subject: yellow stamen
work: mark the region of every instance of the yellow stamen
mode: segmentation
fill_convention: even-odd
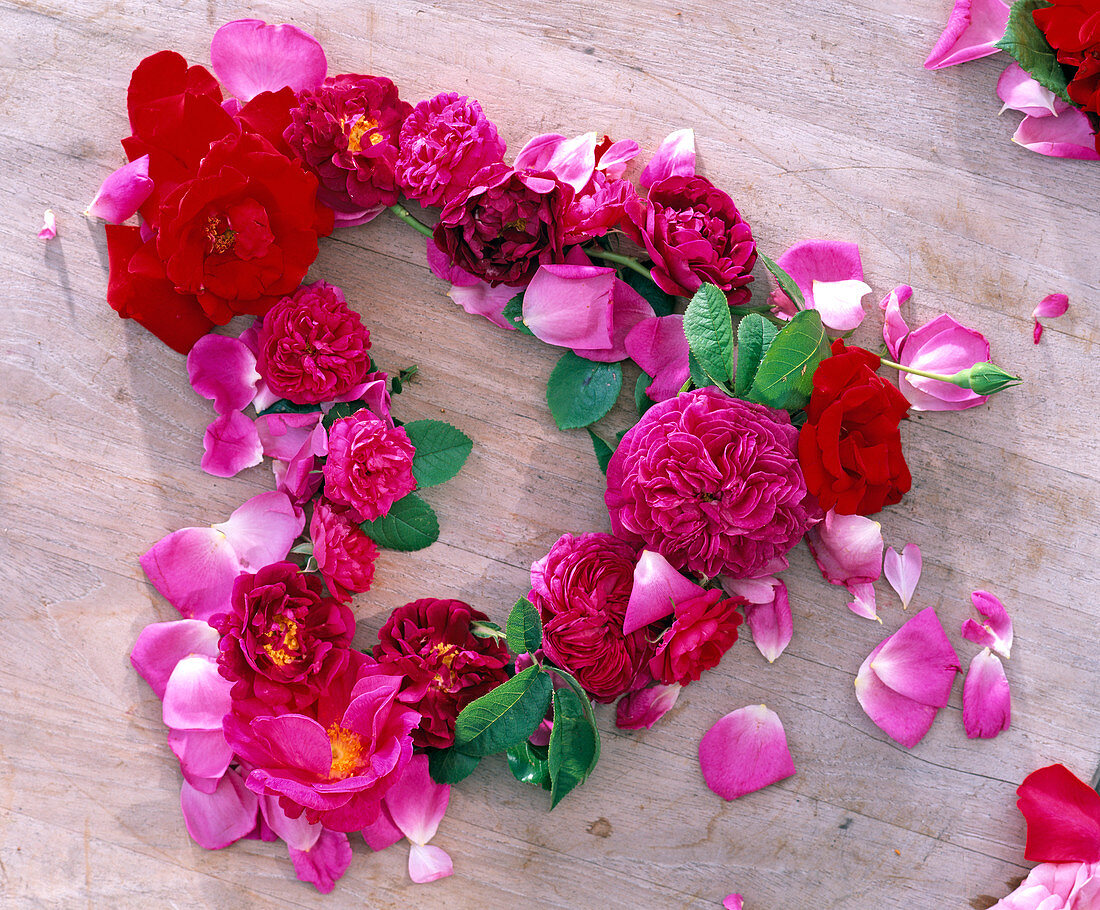
[[[288,616],[284,614],[277,617],[267,635],[262,648],[277,666],[284,666],[297,660],[300,656],[300,643],[298,635],[298,624]]]
[[[211,215],[206,224],[205,233],[209,248],[208,252],[220,254],[227,253],[235,247],[237,232],[230,229],[224,217]]]
[[[360,768],[362,764],[364,745],[360,736],[351,730],[341,727],[334,721],[327,731],[330,742],[332,754],[332,760],[329,775],[330,779],[341,780],[353,776]]]
[[[364,134],[368,134],[369,143],[373,146],[383,142],[383,137],[378,131],[378,121],[362,116],[354,123],[348,135],[348,150],[356,153],[362,149],[362,142]]]

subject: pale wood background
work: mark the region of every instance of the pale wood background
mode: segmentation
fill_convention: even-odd
[[[0,0],[0,190],[4,316],[0,330],[0,580],[0,904],[13,907],[716,907],[727,892],[742,891],[750,908],[985,908],[1027,870],[1013,789],[1030,770],[1058,759],[1088,779],[1100,758],[1098,524],[1097,241],[1100,164],[1043,159],[1011,144],[1016,115],[996,119],[997,59],[933,74],[920,67],[946,19],[951,0],[680,4],[657,0],[608,0],[588,10],[555,2],[136,2]],[[164,533],[215,522],[271,481],[266,467],[220,481],[197,466],[210,406],[190,393],[182,359],[107,308],[104,230],[80,216],[102,178],[122,162],[126,83],[141,57],[169,46],[202,63],[216,26],[245,15],[300,24],[325,44],[331,70],[388,74],[411,102],[448,88],[479,97],[514,152],[535,132],[600,130],[653,147],[672,128],[695,126],[703,171],[735,197],[770,256],[805,236],[857,240],[876,300],[898,282],[914,285],[913,324],[946,310],[987,333],[997,359],[1028,380],[979,411],[918,417],[904,429],[914,491],[881,517],[889,544],[919,543],[926,561],[914,608],[934,606],[966,663],[977,649],[958,636],[974,588],[997,592],[1016,620],[1013,729],[993,742],[968,742],[961,725],[961,685],[927,737],[912,753],[888,740],[858,708],[851,682],[864,655],[906,617],[884,583],[879,586],[884,627],[854,617],[800,549],[788,574],[797,633],[786,655],[769,667],[745,639],[650,732],[619,734],[603,709],[604,757],[590,782],[549,815],[547,795],[516,783],[498,758],[456,788],[436,842],[454,856],[455,877],[423,887],[408,882],[405,846],[374,856],[359,842],[351,869],[328,900],[298,881],[279,847],[250,841],[209,853],[188,840],[178,809],[179,775],[152,692],[130,668],[127,655],[140,628],[174,613],[144,579],[137,557]],[[427,494],[442,518],[442,541],[422,554],[382,557],[374,590],[356,602],[365,648],[390,608],[421,595],[460,596],[500,620],[527,585],[527,569],[563,531],[606,530],[601,483],[585,434],[555,431],[541,396],[557,352],[462,314],[424,267],[422,240],[388,217],[328,240],[311,274],[341,285],[372,327],[377,361],[393,369],[417,361],[422,379],[397,401],[401,418],[445,415],[476,440],[461,478]],[[799,773],[777,786],[728,804],[704,788],[695,753],[701,734],[726,711],[764,701],[783,717]],[[1072,309],[1033,347],[1029,312],[1044,294],[1067,291]],[[34,238],[45,207],[56,210],[61,237],[45,245]]]

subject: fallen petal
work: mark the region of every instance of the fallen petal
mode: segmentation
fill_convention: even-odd
[[[784,582],[772,578],[771,600],[754,600],[744,589],[743,580],[723,579],[722,584],[728,593],[744,597],[750,602],[744,608],[745,617],[755,645],[763,656],[771,663],[775,661],[785,649],[793,636],[793,621],[787,588]]]
[[[299,880],[314,884],[321,893],[330,893],[339,879],[349,866],[352,858],[352,851],[347,834],[324,829],[312,848],[304,851],[289,847],[289,855]]]
[[[208,334],[199,339],[188,354],[187,367],[191,385],[197,394],[213,401],[215,410],[219,415],[232,411],[241,411],[252,402],[261,377],[256,368],[256,357],[248,347],[238,339],[230,336]]]
[[[574,347],[574,353],[581,357],[599,362],[611,363],[623,360],[629,356],[626,346],[626,340],[634,329],[642,322],[655,317],[654,310],[649,302],[625,282],[616,277],[612,286],[611,329],[611,347],[606,349],[589,349]]]
[[[857,615],[863,618],[881,621],[877,615],[877,606],[875,589],[871,582],[852,582],[846,586],[853,599],[848,605],[849,609]]]
[[[898,286],[880,302],[880,309],[884,311],[883,338],[891,357],[895,360],[899,359],[901,346],[910,331],[908,326],[900,312],[900,306],[911,298],[913,289],[909,286]]]
[[[483,316],[499,327],[514,331],[516,327],[503,317],[503,311],[507,303],[523,289],[506,285],[494,287],[479,279],[475,285],[469,286],[454,284],[448,293],[452,300],[470,314]]]
[[[217,662],[214,658],[201,655],[192,655],[184,658],[178,662],[167,683],[163,703],[163,721],[170,729],[187,730],[221,730],[224,717],[232,707],[231,691],[232,683],[219,674]]]
[[[820,282],[862,281],[864,276],[858,246],[853,243],[815,239],[797,242],[778,257],[777,263],[791,278],[803,293],[806,308],[815,308],[813,288],[815,281]],[[781,290],[775,290],[767,302],[774,307],[781,305],[790,306],[790,301]]]
[[[1001,732],[1009,728],[1011,716],[1011,702],[1010,689],[1001,661],[986,648],[977,654],[971,662],[964,681],[963,696],[963,719],[968,738],[994,738]]]
[[[108,176],[100,187],[85,213],[89,216],[98,218],[113,224],[120,224],[133,216],[153,191],[154,185],[149,176],[149,155],[144,155],[118,169]]]
[[[184,619],[176,621],[150,624],[141,631],[133,647],[130,658],[135,669],[150,686],[159,699],[163,699],[167,682],[179,661],[191,655],[204,655],[215,659],[219,654],[219,635],[207,622],[193,619]]]
[[[703,775],[708,787],[724,799],[731,800],[773,784],[794,774],[795,769],[781,721],[775,713],[762,705],[752,705],[729,713],[708,730],[699,745],[699,757]]]
[[[274,795],[262,795],[259,801],[259,807],[265,821],[272,831],[285,841],[292,850],[307,851],[314,847],[322,833],[323,827],[319,822],[310,824],[304,812],[296,819],[290,818],[279,804],[279,797]]]
[[[996,91],[998,96],[1004,103],[1001,113],[1008,108],[1031,116],[1040,117],[1057,114],[1055,103],[1056,95],[1032,78],[1018,63],[1013,62],[1003,72],[997,83]]]
[[[940,708],[948,703],[955,676],[960,670],[958,657],[950,643],[933,608],[926,608],[916,614],[881,644],[870,666],[881,682],[899,694],[925,705]]]
[[[213,614],[228,609],[234,581],[243,570],[232,547],[222,533],[212,528],[183,528],[164,537],[140,558],[141,566],[157,590],[186,618],[206,620]]]
[[[907,609],[922,571],[922,558],[920,548],[915,544],[906,544],[900,554],[892,547],[887,549],[884,558],[884,573],[887,580],[899,596],[903,604],[903,609]]]
[[[1027,823],[1025,858],[1034,861],[1055,863],[1068,862],[1100,863],[1100,795],[1061,764],[1053,764],[1029,774],[1017,790],[1018,800],[1017,804]]]
[[[812,294],[814,305],[821,317],[822,322],[826,327],[842,332],[851,331],[860,325],[865,315],[861,299],[871,291],[871,287],[861,280],[821,281],[814,279],[812,283]]]
[[[694,130],[689,128],[676,131],[668,135],[661,143],[654,155],[644,168],[639,178],[639,184],[647,189],[659,181],[671,176],[695,176],[695,157]]]
[[[443,850],[436,846],[426,846],[414,843],[411,847],[408,866],[410,877],[414,883],[428,883],[453,874],[453,864],[449,855]]]
[[[823,520],[808,531],[806,540],[824,578],[832,584],[844,586],[861,582],[872,582],[880,577],[883,555],[883,543],[880,524],[872,519],[859,515],[841,515],[830,509]]]
[[[938,709],[918,702],[897,693],[882,682],[871,668],[871,664],[882,648],[884,642],[875,648],[861,666],[855,681],[856,696],[861,706],[870,719],[891,738],[908,748],[912,748],[921,740],[931,727]]]
[[[202,469],[213,476],[230,477],[249,467],[259,464],[263,457],[263,449],[254,422],[237,409],[219,416],[209,425],[204,436],[204,454],[200,462]]]
[[[1012,137],[1014,142],[1036,153],[1054,157],[1088,160],[1100,160],[1100,155],[1095,148],[1095,135],[1087,114],[1059,100],[1056,105],[1058,112],[1056,116],[1038,117],[1026,116]]]
[[[739,894],[735,893],[726,896],[723,900],[723,907],[727,910],[743,910],[743,897]]]
[[[271,25],[256,19],[242,19],[230,22],[219,28],[212,39],[210,52],[212,69],[219,80],[232,95],[245,103],[264,91],[277,91],[287,85],[297,92],[320,88],[327,71],[327,62],[322,46],[315,38],[295,26],[287,24]]]
[[[1009,7],[1003,0],[956,0],[947,25],[924,64],[926,69],[936,69],[966,62],[997,53],[995,45],[1005,33],[1008,21]]]
[[[673,314],[667,316],[642,319],[630,332],[625,339],[625,348],[628,354],[653,381],[645,392],[654,402],[663,401],[676,396],[690,375],[689,360],[689,349],[683,328],[683,315]]]
[[[1062,293],[1054,293],[1044,297],[1036,307],[1032,314],[1032,318],[1056,318],[1064,315],[1068,308],[1069,303],[1067,294]]]
[[[660,554],[644,549],[634,569],[633,584],[623,622],[623,633],[629,634],[671,614],[676,604],[702,594],[704,589],[686,578]]]
[[[564,264],[540,266],[525,292],[523,302],[523,321],[535,336],[546,343],[568,348],[611,349],[612,294],[616,271],[612,268]]]
[[[386,792],[385,799],[386,807],[394,824],[414,845],[425,845],[435,834],[446,811],[449,800],[450,786],[433,781],[429,772],[427,755],[421,754],[413,757],[396,783]]]
[[[37,234],[38,239],[44,241],[52,240],[57,236],[56,221],[56,217],[54,213],[50,208],[44,211],[43,221],[43,225]]]
[[[682,687],[677,683],[661,684],[631,691],[622,697],[616,705],[616,726],[622,729],[648,729],[675,705]]]
[[[238,772],[229,770],[222,778],[213,793],[203,793],[184,781],[181,790],[181,807],[188,832],[194,841],[206,849],[221,849],[250,833],[257,825],[258,797],[248,789]]]
[[[404,836],[393,822],[384,804],[375,821],[360,831],[369,847],[376,852],[386,849],[401,840]]]
[[[233,752],[220,727],[210,730],[169,730],[168,739],[169,747],[180,763],[180,768],[185,780],[203,793],[213,793],[232,762]]]
[[[245,571],[255,572],[265,566],[283,560],[304,527],[305,514],[282,492],[270,491],[252,497],[234,511],[228,520],[212,527],[224,534]]]
[[[961,633],[964,638],[981,646],[990,648],[1009,659],[1013,640],[1013,624],[1004,607],[998,598],[988,592],[976,591],[971,594],[972,604],[982,620],[968,619],[962,623]]]

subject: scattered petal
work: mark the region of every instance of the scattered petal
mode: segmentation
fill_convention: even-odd
[[[912,297],[912,287],[903,285],[895,288],[880,302],[880,309],[884,311],[883,338],[891,357],[896,360],[900,357],[900,348],[910,330],[900,311],[900,306]]]
[[[1008,23],[1009,6],[1001,0],[956,0],[947,25],[924,64],[926,69],[935,69],[967,62],[997,53],[996,44],[1004,34]]]
[[[1035,319],[1033,331],[1033,344],[1039,344],[1044,330],[1043,326],[1039,322],[1039,321]]]
[[[690,375],[689,362],[689,349],[683,328],[683,316],[679,314],[642,319],[625,338],[625,348],[628,354],[653,381],[646,390],[648,396],[655,402],[663,401],[676,396]]]
[[[559,182],[570,185],[576,193],[580,193],[590,181],[596,164],[595,153],[597,139],[595,131],[570,139],[558,134],[546,134],[532,138],[518,153],[513,166],[515,170],[530,170],[552,173]]]
[[[54,212],[50,209],[46,209],[43,218],[43,225],[37,234],[38,239],[44,241],[52,240],[57,236],[56,219]]]
[[[920,548],[915,544],[906,544],[900,554],[892,547],[887,549],[884,558],[884,573],[887,580],[900,597],[904,610],[908,607],[922,571],[922,558]]]
[[[361,833],[369,847],[376,852],[386,849],[401,840],[404,836],[394,823],[383,802],[382,808],[374,822],[362,829]]]
[[[927,608],[916,614],[884,642],[870,665],[876,676],[886,685],[899,694],[918,702],[939,708],[947,704],[955,677],[960,669],[958,658],[933,608]]]
[[[449,800],[450,786],[433,781],[429,772],[427,754],[421,754],[413,757],[397,782],[386,792],[385,799],[386,807],[394,824],[414,845],[427,844],[435,834],[446,811]]]
[[[202,793],[213,794],[219,782],[226,772],[233,759],[233,749],[229,746],[220,725],[214,730],[169,730],[168,739],[169,747],[180,763],[180,768],[185,780]]]
[[[1056,95],[1032,78],[1018,63],[1013,62],[1003,72],[997,83],[996,91],[998,96],[1004,103],[1001,113],[1008,108],[1031,116],[1042,117],[1056,114],[1055,103]]]
[[[861,280],[821,281],[814,279],[812,283],[812,295],[823,324],[829,328],[842,332],[851,331],[860,325],[865,315],[861,298],[871,292],[871,287]]]
[[[239,773],[230,769],[222,778],[213,793],[203,793],[184,781],[181,792],[181,807],[188,832],[194,841],[206,849],[221,849],[250,833],[256,827],[258,811],[258,797],[246,787]]]
[[[850,582],[846,587],[854,599],[848,603],[849,610],[863,618],[875,620],[881,622],[881,620],[877,615],[877,608],[876,593],[872,582]]]
[[[1088,160],[1100,160],[1100,156],[1095,147],[1095,133],[1086,114],[1058,99],[1056,103],[1056,116],[1037,117],[1026,116],[1012,137],[1013,141],[1033,152],[1054,157]]]
[[[676,131],[668,135],[661,143],[654,155],[643,170],[639,178],[639,184],[647,189],[659,181],[671,176],[695,176],[695,155],[694,130],[689,128]]]
[[[470,314],[483,316],[495,325],[510,330],[516,330],[516,326],[510,324],[502,315],[507,302],[524,289],[501,284],[495,288],[487,283],[479,280],[476,285],[468,286],[454,283],[448,293],[452,300]]]
[[[289,854],[297,876],[302,881],[314,884],[321,893],[330,893],[339,879],[349,866],[352,858],[352,851],[347,834],[323,829],[314,846],[308,850],[299,850],[289,846]]]
[[[968,738],[994,738],[1001,732],[1009,728],[1011,716],[1011,702],[1010,689],[1001,660],[986,647],[973,658],[966,674],[963,691],[963,720]]]
[[[1069,302],[1067,294],[1061,293],[1054,293],[1044,297],[1036,307],[1032,314],[1032,318],[1056,318],[1065,314],[1068,309]]]
[[[633,584],[623,622],[623,632],[628,635],[672,613],[676,604],[705,593],[701,587],[687,579],[660,554],[649,550],[644,550],[635,566],[633,577]]]
[[[222,477],[232,477],[242,470],[260,463],[263,457],[263,449],[254,422],[237,409],[219,416],[209,425],[204,436],[204,454],[200,463],[203,470],[212,475]]]
[[[1019,808],[1028,823],[1024,858],[1034,861],[1056,863],[1067,862],[1100,863],[1100,795],[1061,764],[1053,764],[1029,774],[1017,790]]]
[[[410,877],[414,883],[428,883],[453,874],[453,865],[450,856],[440,847],[429,845],[414,844],[411,846],[408,866]]]
[[[626,346],[626,340],[634,329],[642,322],[655,317],[652,305],[640,294],[622,280],[615,278],[612,289],[611,326],[611,347],[606,349],[587,349],[575,347],[574,351],[578,356],[595,361],[609,363],[617,362],[625,359],[629,356]]]
[[[1004,607],[998,598],[988,592],[976,591],[971,596],[973,606],[981,618],[980,622],[972,618],[962,622],[961,633],[964,638],[981,646],[991,648],[1007,659],[1010,655],[1013,638],[1013,624]]]
[[[167,682],[179,661],[191,655],[203,655],[215,658],[219,655],[219,635],[207,622],[193,619],[183,619],[170,622],[150,624],[143,629],[133,647],[130,658],[135,669],[150,686],[159,699],[163,699]]]
[[[913,748],[929,730],[936,716],[937,708],[917,702],[895,692],[878,679],[870,665],[881,649],[884,642],[875,648],[861,666],[855,681],[856,696],[861,706],[870,719],[890,737],[908,748]]]
[[[640,145],[635,140],[619,140],[609,145],[600,157],[595,168],[604,172],[612,180],[621,178],[628,165],[640,152]]]
[[[212,39],[210,52],[212,69],[219,80],[232,95],[246,103],[264,91],[277,91],[287,85],[296,92],[318,89],[326,78],[327,62],[322,46],[315,38],[295,26],[287,24],[271,25],[256,19],[242,19],[230,22],[219,28]]]
[[[791,278],[803,293],[806,308],[815,308],[814,291],[815,282],[822,283],[862,281],[864,276],[858,246],[853,243],[815,239],[797,242],[778,257],[777,263]],[[774,290],[767,303],[787,315],[793,315],[792,303],[781,290]]]
[[[153,585],[184,617],[206,621],[212,614],[228,610],[234,580],[244,570],[224,534],[210,527],[180,529],[163,538],[141,557],[140,564]]]
[[[252,497],[234,511],[228,520],[212,527],[224,534],[243,568],[251,572],[284,559],[304,526],[305,514],[282,492],[270,491]]]
[[[252,402],[261,377],[256,368],[256,357],[248,347],[238,339],[228,336],[208,334],[198,340],[187,356],[187,368],[191,385],[197,394],[213,401],[215,410],[219,414],[225,414],[231,411],[241,411]]]
[[[721,579],[722,587],[730,594],[743,597],[750,602],[743,609],[754,642],[759,651],[770,663],[775,661],[785,649],[793,636],[793,622],[786,584],[772,576],[765,579]]]
[[[615,272],[613,268],[563,264],[540,266],[523,296],[523,321],[535,336],[546,343],[563,347],[600,350],[611,348],[612,300]]]
[[[763,788],[793,775],[795,770],[782,725],[777,715],[763,705],[752,705],[729,713],[708,730],[699,745],[699,756],[703,775],[708,787],[724,799],[731,800]]]
[[[153,191],[154,185],[149,176],[149,155],[142,156],[116,170],[106,178],[84,214],[98,218],[113,224],[120,224],[133,216]]]
[[[739,894],[735,893],[726,896],[723,900],[723,907],[727,910],[743,910],[743,897]]]
[[[220,675],[216,659],[202,655],[193,655],[184,658],[178,662],[166,686],[163,704],[163,721],[170,729],[187,730],[220,730],[225,716],[232,706],[230,691],[232,683]]]
[[[849,606],[854,612],[866,618],[877,619],[873,583],[881,574],[883,543],[880,524],[872,519],[859,515],[841,515],[830,509],[823,520],[807,532],[806,541],[825,579],[833,584],[847,587],[855,599]]]
[[[667,684],[659,684],[629,692],[620,699],[616,706],[616,726],[622,729],[648,729],[675,705],[682,686],[677,683]]]

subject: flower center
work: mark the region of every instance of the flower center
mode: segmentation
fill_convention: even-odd
[[[228,223],[224,215],[210,215],[207,221],[205,232],[207,243],[207,253],[224,254],[232,250],[236,244],[237,232],[229,229]]]
[[[271,628],[267,635],[263,648],[273,663],[279,666],[286,666],[299,658],[301,649],[298,633],[298,624],[286,614],[280,614],[273,623]]]
[[[526,232],[527,228],[527,220],[521,217],[517,217],[514,221],[505,224],[504,226],[505,230],[510,229],[519,232]]]
[[[436,657],[438,661],[448,672],[449,677],[453,669],[453,664],[459,653],[459,649],[453,644],[442,642],[436,642],[429,651],[429,655]],[[438,688],[448,691],[455,691],[457,687],[452,684],[447,687],[447,682],[444,678],[442,670],[433,676],[432,682]]]
[[[341,780],[353,776],[361,767],[363,758],[364,744],[361,738],[357,733],[342,727],[334,721],[327,731],[330,742],[332,754],[332,760],[329,775],[330,779]]]
[[[362,115],[353,125],[348,135],[348,150],[354,152],[361,152],[363,136],[369,133],[368,138],[369,144],[373,146],[383,142],[383,137],[378,131],[378,121]]]

